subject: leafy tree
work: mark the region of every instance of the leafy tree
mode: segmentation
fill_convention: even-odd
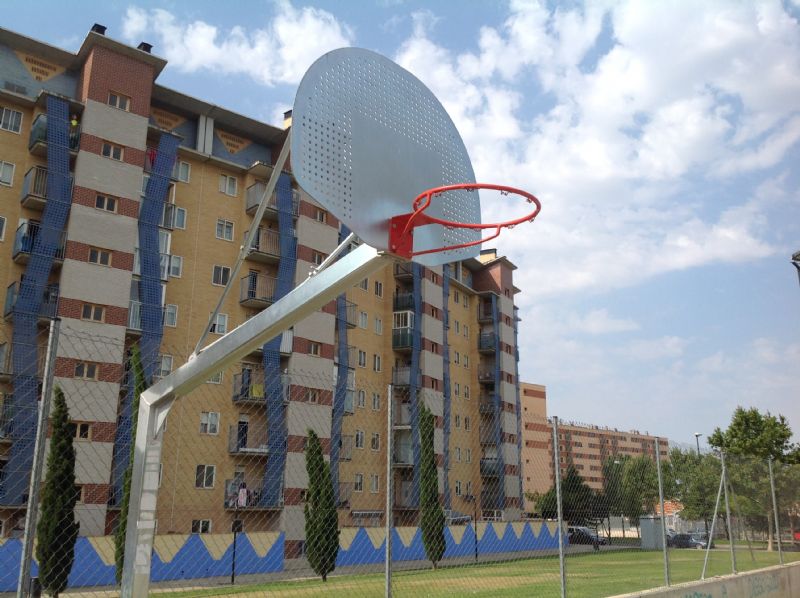
[[[653,513],[659,496],[658,489],[658,476],[656,465],[653,460],[643,455],[625,461],[622,476],[622,512],[638,529],[640,517],[648,513]]]
[[[51,440],[47,463],[46,479],[41,502],[41,515],[37,528],[37,538],[36,555],[39,566],[39,578],[43,588],[56,598],[67,587],[68,577],[74,562],[74,549],[80,525],[74,520],[74,508],[78,497],[75,485],[75,454],[73,446],[74,431],[69,421],[69,412],[63,392],[60,387],[56,387],[53,403]]]
[[[607,507],[609,522],[609,540],[611,539],[610,532],[610,516],[614,516],[623,517],[623,506],[624,498],[622,477],[626,460],[630,458],[627,456],[613,456],[607,458],[602,465],[603,479],[603,493]],[[624,539],[625,535],[624,520],[622,518],[622,534]]]
[[[709,526],[709,520],[713,515],[718,484],[721,470],[718,458],[711,454],[699,455],[693,450],[683,451],[675,447],[670,453],[670,457],[667,468],[671,482],[667,495],[679,501],[683,507],[681,515],[684,520],[703,520],[708,534]]]
[[[561,484],[562,512],[564,520],[573,525],[580,525],[593,524],[597,519],[596,515],[603,510],[595,504],[605,501],[601,494],[595,493],[582,478],[576,468],[570,464],[562,477]],[[557,507],[557,494],[554,486],[546,492],[532,497],[542,517],[550,519],[556,519],[558,514]]]
[[[419,422],[420,446],[420,499],[422,540],[426,553],[435,570],[444,553],[445,549],[445,516],[439,500],[438,489],[438,477],[433,443],[434,431],[434,415],[425,407],[421,408]]]
[[[306,466],[309,482],[306,503],[304,509],[305,519],[306,555],[312,569],[326,582],[328,573],[334,571],[339,544],[338,515],[335,504],[329,464],[324,461],[320,440],[315,432],[309,429],[305,452]]]
[[[728,467],[732,484],[735,488],[736,498],[741,498],[737,502],[743,515],[750,523],[762,528],[766,526],[768,537],[768,550],[772,550],[774,528],[770,486],[766,462],[769,458],[778,463],[790,463],[797,462],[800,449],[797,445],[791,443],[792,431],[784,416],[774,416],[769,413],[763,414],[755,408],[746,409],[740,406],[735,410],[728,428],[724,431],[717,427],[709,437],[709,444],[736,458],[735,467]]]
[[[117,585],[121,582],[123,568],[125,540],[131,485],[134,451],[138,420],[139,400],[141,394],[147,387],[140,351],[138,345],[133,345],[130,361],[134,382],[133,402],[131,413],[132,422],[131,429],[131,443],[128,464],[124,476],[120,510],[114,534],[115,554],[115,573]]]

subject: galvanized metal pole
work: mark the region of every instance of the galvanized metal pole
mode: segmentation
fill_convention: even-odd
[[[23,598],[29,594],[31,562],[38,515],[39,501],[39,493],[43,469],[46,437],[49,421],[49,415],[52,396],[55,361],[61,322],[59,318],[53,318],[50,323],[42,393],[42,397],[39,403],[39,411],[35,439],[32,468],[30,476],[27,511],[26,512],[20,568],[20,574],[18,579],[17,598]]]
[[[716,523],[721,496],[723,489],[724,478],[721,473],[720,479],[720,483],[716,500],[713,518],[710,531],[707,540],[706,555],[705,553],[704,563],[701,575],[701,580],[705,579],[705,573],[706,573],[709,556]]]
[[[730,515],[730,510],[728,492],[727,475],[727,471],[725,462],[724,451],[720,451],[723,482],[727,525],[729,538],[732,573],[737,574],[733,534]]]
[[[659,496],[661,512],[662,548],[664,564],[664,574],[665,586],[670,587],[670,577],[666,530],[666,515],[665,511],[662,472],[660,456],[659,439],[657,436],[655,439],[655,449],[658,480]]]
[[[566,598],[566,576],[565,555],[563,537],[563,516],[560,481],[560,460],[558,430],[558,417],[554,416],[552,429],[553,431],[553,437],[554,475],[557,502],[558,534],[559,564],[560,576],[561,598]]]
[[[392,466],[393,440],[393,412],[394,408],[393,397],[393,386],[390,384],[387,389],[387,433],[386,482],[385,515],[385,598],[391,598],[392,594],[392,545],[393,519],[392,515],[393,509],[393,483]]]
[[[774,478],[772,463],[773,461],[771,457],[768,460],[770,481],[773,509],[773,513],[775,524],[775,530],[779,556],[779,560],[780,564],[784,564],[780,533],[780,529],[776,496]]]

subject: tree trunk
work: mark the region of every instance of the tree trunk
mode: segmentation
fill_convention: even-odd
[[[792,545],[794,546],[796,543],[795,535],[794,516],[791,512],[788,512],[789,518],[790,532]]]
[[[620,518],[621,520],[622,532],[622,536],[623,542],[625,539],[625,521],[624,516],[621,516]]]
[[[767,552],[773,552],[773,516],[771,511],[767,511],[768,529],[768,533]]]
[[[323,574],[322,577],[322,581],[325,582],[327,581],[327,574]]]

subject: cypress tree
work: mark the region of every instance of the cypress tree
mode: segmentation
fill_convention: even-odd
[[[304,509],[305,519],[305,537],[306,555],[311,568],[326,582],[328,573],[334,571],[339,545],[338,515],[335,504],[329,464],[324,461],[320,440],[314,430],[309,430],[305,451],[306,467],[309,481],[306,502]]]
[[[420,500],[422,540],[426,553],[435,570],[445,551],[445,516],[439,500],[438,487],[438,477],[433,443],[434,433],[434,415],[425,407],[421,408],[419,422],[420,446]]]
[[[74,508],[78,497],[75,485],[75,454],[73,446],[73,429],[69,421],[69,412],[63,392],[60,387],[55,387],[51,421],[52,431],[46,471],[46,479],[42,494],[40,516],[37,528],[37,538],[36,555],[39,567],[39,577],[42,587],[54,597],[66,589],[69,575],[74,561],[74,549],[80,525],[74,519]]]
[[[130,364],[134,379],[134,388],[132,410],[131,440],[128,463],[123,480],[123,485],[119,516],[118,517],[114,535],[115,551],[115,573],[117,584],[121,582],[123,568],[125,540],[128,510],[129,506],[134,450],[138,419],[139,396],[147,388],[139,347],[134,345],[131,352]]]

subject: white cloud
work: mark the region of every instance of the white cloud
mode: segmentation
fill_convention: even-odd
[[[606,309],[598,309],[589,311],[584,317],[576,316],[569,317],[569,324],[571,329],[577,332],[595,335],[611,333],[635,331],[639,329],[639,325],[634,321],[630,319],[613,317]]]
[[[328,51],[351,44],[354,36],[352,30],[327,11],[311,7],[295,8],[289,1],[275,2],[276,13],[265,27],[248,29],[238,25],[226,31],[201,20],[186,23],[169,11],[162,9],[145,10],[137,7],[129,7],[123,20],[123,35],[131,42],[139,41],[143,36],[155,36],[156,52],[169,60],[170,65],[186,72],[204,70],[229,74],[244,74],[265,85],[296,84],[313,61]]]

